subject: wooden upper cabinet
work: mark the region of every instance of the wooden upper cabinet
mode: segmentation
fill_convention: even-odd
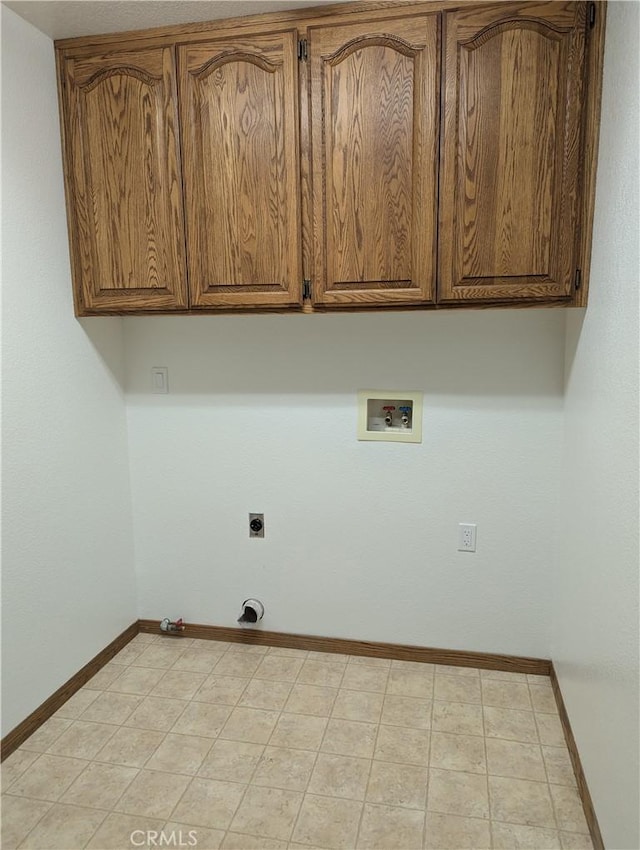
[[[361,15],[358,23],[308,28],[310,70],[314,259],[312,277],[313,303],[329,306],[374,306],[424,304],[435,300],[435,280],[438,130],[439,126],[439,15],[401,12],[402,17],[374,21]]]
[[[178,48],[188,267],[192,306],[214,308],[251,307],[278,307],[302,303],[301,241],[298,130],[298,68],[296,31],[208,41]]]
[[[606,4],[552,0],[364,2],[311,11],[296,10],[257,17],[57,41],[71,256],[77,313],[180,312],[418,308],[587,303]]]
[[[187,303],[181,185],[178,158],[176,87],[173,52],[169,47],[62,59],[61,65],[61,90],[64,105],[67,197],[70,222],[70,239],[77,313],[126,312],[130,310],[183,309]]]
[[[524,2],[477,8],[474,4],[444,15],[444,115],[440,196],[439,301],[543,300],[570,298],[576,273],[582,101],[585,53],[586,3]]]

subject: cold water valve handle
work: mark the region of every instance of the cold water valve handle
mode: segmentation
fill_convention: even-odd
[[[402,426],[406,428],[409,424],[409,415],[411,411],[411,406],[400,406],[399,409],[401,413],[401,418]]]

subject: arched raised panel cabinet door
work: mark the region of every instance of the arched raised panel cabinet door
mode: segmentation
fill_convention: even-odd
[[[180,309],[187,307],[187,294],[181,185],[178,158],[176,89],[173,51],[167,47],[63,59],[61,65],[61,90],[65,100],[66,172],[72,260],[77,315],[131,311]]]
[[[439,14],[409,16],[403,11],[402,18],[309,28],[309,50],[311,83],[312,184],[314,228],[314,268],[311,294],[315,304],[330,306],[400,306],[433,302],[435,294],[437,182],[437,153],[439,102]]]
[[[585,55],[586,3],[532,2],[528,3],[502,3],[484,9],[471,6],[444,15],[444,117],[440,195],[439,298],[441,302],[569,299],[572,295],[576,269],[582,96]]]
[[[192,306],[205,308],[282,307],[302,304],[301,236],[298,137],[298,68],[296,31],[264,35],[252,35],[179,47],[179,67],[188,265]]]

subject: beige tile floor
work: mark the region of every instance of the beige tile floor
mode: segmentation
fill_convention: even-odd
[[[166,846],[229,850],[268,849],[482,850],[486,848],[592,848],[548,678],[536,676],[167,637],[140,634],[2,765],[2,847],[72,850]]]

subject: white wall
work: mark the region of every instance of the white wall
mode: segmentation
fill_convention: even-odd
[[[4,301],[3,660],[4,734],[135,618],[127,448],[121,386],[124,344],[140,615],[232,625],[243,597],[256,594],[267,604],[265,627],[277,630],[554,657],[608,848],[637,847],[638,658],[637,327],[637,56],[638,4],[610,3],[591,298],[588,311],[487,311],[435,314],[105,319],[75,321],[72,317],[51,42],[3,7],[3,273]],[[368,387],[425,391],[424,441],[420,446],[356,442],[355,393]],[[456,553],[456,523],[478,522],[478,553]],[[150,367],[169,366],[171,394],[150,394]],[[247,511],[266,512],[266,540],[247,540]],[[563,381],[566,318],[566,391]]]
[[[113,319],[78,322],[73,318],[60,151],[53,45],[50,40],[3,6],[2,11],[3,370],[2,735],[9,731],[136,618],[125,414],[122,389],[122,320]]]
[[[640,848],[638,774],[639,730],[638,647],[639,628],[638,469],[638,296],[640,279],[638,193],[640,178],[638,163],[638,63],[639,3],[611,2],[608,12],[602,119],[597,189],[591,288],[588,311],[571,314],[567,330],[567,353],[562,531],[553,591],[553,657],[607,848]]]
[[[266,605],[265,629],[548,657],[548,592],[557,506],[557,471],[560,460],[565,316],[562,311],[513,311],[456,313],[134,318],[125,319],[128,407],[139,607],[141,617],[181,616],[196,622],[234,626],[242,599],[257,595]],[[421,445],[362,442],[356,440],[356,391],[365,388],[424,390],[424,437]],[[457,553],[457,522],[478,523],[478,553]],[[151,395],[150,367],[168,366],[170,395]],[[265,512],[266,539],[248,540],[247,512]]]

